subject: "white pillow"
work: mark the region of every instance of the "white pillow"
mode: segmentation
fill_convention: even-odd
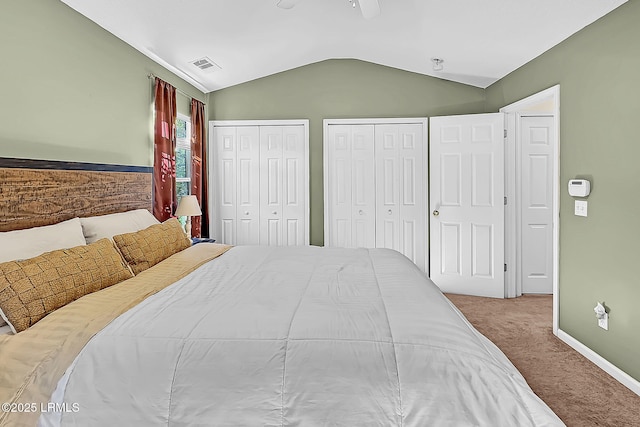
[[[87,245],[103,238],[111,238],[116,235],[135,232],[160,223],[147,209],[139,209],[126,212],[91,217],[81,218],[82,229]]]
[[[57,224],[46,226],[36,227],[28,229],[4,232],[0,232],[0,262],[4,262],[32,258],[46,252],[78,246],[85,245],[85,241],[80,220],[79,218],[74,218]]]

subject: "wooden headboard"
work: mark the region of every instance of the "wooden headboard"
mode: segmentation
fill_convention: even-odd
[[[145,167],[101,164],[5,158],[0,158],[0,232],[52,224],[76,217],[93,216],[143,208],[152,211],[152,167]]]

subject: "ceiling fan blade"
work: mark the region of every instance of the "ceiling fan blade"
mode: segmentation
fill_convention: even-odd
[[[290,9],[294,7],[299,0],[279,0],[277,4],[278,7],[284,9]]]
[[[362,14],[365,19],[370,19],[380,14],[380,9],[379,0],[358,0]]]

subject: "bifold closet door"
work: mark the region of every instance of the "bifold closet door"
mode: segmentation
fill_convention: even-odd
[[[326,125],[325,156],[325,245],[339,247],[391,248],[410,258],[422,271],[427,271],[427,219],[426,215],[427,189],[427,164],[426,122],[396,123],[373,119],[361,124],[339,123]]]
[[[270,124],[266,121],[234,121],[211,125],[211,149],[213,170],[210,183],[213,219],[212,224],[213,236],[221,243],[237,245],[305,245],[309,243],[308,208],[308,122],[291,120],[286,123]]]
[[[259,128],[254,125],[244,127],[223,127],[215,128],[214,137],[216,157],[216,173],[218,208],[216,226],[216,234],[221,243],[237,245],[259,244],[259,174],[256,166],[259,161]]]
[[[403,253],[424,271],[426,250],[425,233],[425,196],[426,176],[424,165],[423,127],[419,124],[382,124],[375,126],[376,218],[375,247],[393,249]]]
[[[329,145],[326,150],[327,156],[327,166],[328,208],[330,235],[327,245],[342,247],[375,247],[375,183],[374,160],[374,125],[332,125],[328,127],[329,139]]]
[[[260,178],[259,171],[256,167],[259,161],[259,155],[260,151],[259,128],[255,126],[247,126],[245,127],[237,127],[237,161],[236,186],[237,202],[236,215],[237,221],[236,232],[238,245],[260,245],[259,233],[260,205]]]
[[[260,227],[259,240],[261,245],[305,245],[305,237],[308,233],[305,217],[305,188],[306,164],[305,160],[306,152],[304,142],[304,128],[300,126],[260,126],[260,159],[259,163],[260,177]]]

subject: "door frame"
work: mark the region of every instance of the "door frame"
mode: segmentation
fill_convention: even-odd
[[[306,228],[305,241],[305,245],[309,245],[311,229],[310,222],[310,152],[309,119],[290,119],[288,120],[209,120],[209,126],[207,160],[209,169],[208,174],[208,181],[210,195],[208,203],[209,215],[210,219],[219,217],[218,194],[219,189],[216,185],[217,161],[215,148],[214,129],[222,127],[261,126],[303,126],[304,131],[305,167],[305,177],[303,185],[305,189],[305,224]],[[216,237],[215,235],[211,236],[212,233],[220,233],[219,226],[210,227],[210,237]]]
[[[517,251],[520,235],[517,205],[518,207],[519,193],[516,189],[518,160],[516,156],[517,152],[519,118],[523,115],[531,115],[536,113],[531,108],[546,101],[552,102],[551,114],[554,118],[554,141],[555,141],[552,172],[553,204],[552,254],[553,262],[553,333],[557,336],[559,325],[559,298],[558,294],[559,282],[559,252],[560,178],[560,85],[556,85],[508,105],[498,110],[506,114],[505,175],[505,193],[509,202],[505,208],[505,263],[514,268],[508,268],[505,277],[505,288],[507,299],[522,295],[521,283],[519,287],[516,277],[519,264]]]
[[[413,118],[372,118],[328,119],[323,119],[323,186],[324,216],[323,224],[324,230],[324,246],[329,241],[330,233],[329,208],[330,201],[328,197],[327,189],[329,184],[328,179],[328,146],[329,126],[334,125],[366,125],[389,124],[418,124],[422,125],[423,135],[423,155],[425,178],[425,192],[423,199],[423,206],[424,216],[423,220],[425,244],[425,274],[429,275],[429,263],[430,257],[429,238],[429,168],[429,130],[427,117],[415,117]]]

